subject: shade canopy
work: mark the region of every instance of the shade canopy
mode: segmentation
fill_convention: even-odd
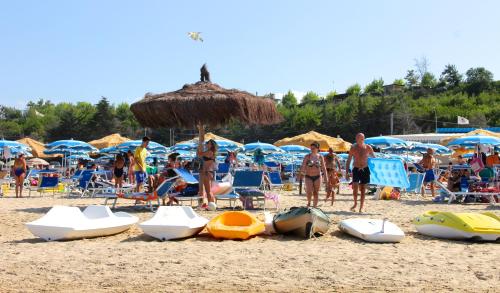
[[[275,142],[274,145],[278,146],[291,145],[298,145],[308,147],[314,142],[319,142],[321,150],[327,150],[331,147],[334,151],[339,152],[348,152],[351,146],[351,143],[347,142],[340,138],[336,138],[313,131],[311,131],[306,133],[292,137],[282,139]]]
[[[235,119],[247,124],[262,125],[267,125],[280,122],[282,118],[276,108],[275,102],[271,99],[253,95],[247,92],[234,89],[225,89],[214,83],[201,81],[194,84],[185,84],[182,89],[172,92],[160,94],[146,94],[143,99],[131,105],[131,111],[142,126],[155,128],[162,127],[195,128],[201,125],[215,127],[226,124]]]
[[[130,141],[130,139],[122,136],[118,133],[114,133],[114,134],[109,135],[96,140],[90,141],[89,144],[99,149],[107,148],[115,146],[125,142]]]
[[[34,157],[43,158],[51,157],[48,155],[44,154],[45,149],[45,144],[41,142],[31,138],[27,137],[20,139],[16,141],[23,144],[24,144],[30,147],[32,151],[30,152],[32,153]]]
[[[459,136],[455,135],[447,137],[441,140],[440,143],[441,144],[446,146],[447,145],[452,141],[458,138],[470,136],[475,135],[479,135],[495,137],[500,138],[500,133],[498,133],[490,131],[483,129],[477,129]]]
[[[379,136],[375,137],[365,138],[365,143],[372,146],[381,147],[385,147],[404,146],[408,146],[407,142],[401,139],[392,137],[384,136]]]
[[[448,143],[448,146],[453,148],[456,147],[472,147],[478,145],[485,145],[496,146],[500,145],[500,138],[492,136],[486,136],[477,134],[475,135],[468,136],[457,138]]]
[[[46,166],[50,164],[46,161],[40,158],[33,158],[25,162],[28,164],[26,165],[33,166],[41,165]]]
[[[221,144],[225,146],[229,143],[230,145],[234,145],[238,147],[240,147],[244,145],[242,144],[237,142],[226,138],[215,134],[211,132],[209,132],[205,134],[205,141],[207,141],[211,139],[215,140],[220,146],[220,142],[224,142]],[[182,144],[188,144],[193,143],[197,144],[198,142],[198,136],[196,136],[189,140],[180,142],[175,145]]]
[[[283,152],[284,151],[280,148],[271,144],[258,142],[254,142],[254,143],[245,144],[242,148],[245,153],[253,152],[259,149],[264,152],[267,153]]]

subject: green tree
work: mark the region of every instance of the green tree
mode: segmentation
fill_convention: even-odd
[[[489,71],[482,67],[478,67],[476,68],[470,68],[466,73],[465,87],[466,91],[470,96],[474,95],[478,95],[482,92],[488,90],[492,86],[493,82],[493,74]]]
[[[302,97],[301,104],[307,105],[305,104],[314,104],[319,101],[320,101],[321,98],[320,97],[318,94],[312,91],[309,91]]]
[[[433,74],[429,72],[425,72],[422,77],[421,81],[421,85],[422,87],[427,89],[431,89],[435,87],[437,83],[436,79]]]
[[[404,79],[406,80],[406,86],[410,89],[412,89],[417,86],[419,81],[417,73],[416,74],[415,70],[411,69],[412,70],[408,70],[406,75]]]
[[[96,108],[92,121],[90,125],[95,129],[92,132],[93,139],[102,137],[112,133],[115,133],[117,130],[116,126],[117,122],[115,118],[115,112],[113,107],[108,101],[105,97],[102,97],[100,101],[96,104],[95,108]]]
[[[405,84],[405,83],[404,79],[395,79],[393,82],[394,85],[404,86]]]
[[[449,64],[447,64],[441,74],[440,78],[440,82],[444,87],[447,90],[457,88],[459,87],[462,81],[462,76],[458,71],[455,65]]]
[[[364,92],[365,94],[378,95],[382,95],[384,92],[384,82],[382,78],[378,78],[380,79],[375,79],[365,87]]]
[[[334,89],[333,91],[331,91],[328,93],[327,94],[325,98],[328,102],[333,102],[337,93]]]
[[[295,107],[297,104],[297,99],[291,90],[290,90],[282,97],[281,104],[284,106],[289,108],[291,107]]]
[[[355,83],[347,88],[346,93],[349,96],[358,96],[361,92],[361,86],[357,83]]]

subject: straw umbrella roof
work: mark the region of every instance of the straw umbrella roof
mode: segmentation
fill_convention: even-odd
[[[310,132],[295,136],[291,137],[284,138],[275,142],[274,145],[278,146],[289,145],[300,145],[308,147],[314,142],[319,142],[321,150],[326,150],[331,147],[334,151],[339,152],[348,152],[351,146],[351,143],[347,142],[340,138],[336,138],[313,131]]]
[[[217,135],[211,132],[209,132],[205,134],[205,141],[212,139],[215,140],[220,140],[227,141],[236,145],[239,147],[243,146],[243,144],[237,142],[223,137]],[[198,142],[198,136],[196,136],[189,140],[183,141],[178,143],[180,144],[196,142]]]
[[[96,140],[91,141],[88,143],[99,149],[111,147],[115,146],[127,141],[130,141],[130,139],[122,136],[118,133],[114,133],[114,134],[109,135]]]
[[[446,145],[453,140],[459,138],[474,135],[478,134],[481,135],[496,137],[500,138],[500,133],[498,133],[490,131],[483,129],[477,129],[470,132],[460,135],[456,136],[458,135],[451,136],[444,138],[440,141],[440,144],[445,145]]]
[[[282,118],[276,108],[275,102],[271,99],[257,96],[244,91],[223,88],[217,84],[206,81],[201,81],[194,84],[185,84],[181,90],[160,94],[146,94],[143,99],[131,105],[131,110],[139,122],[146,127],[169,127],[194,128],[203,125],[214,127],[226,124],[235,119],[247,124],[260,125],[268,125],[280,122]]]
[[[29,146],[32,150],[31,153],[32,153],[34,157],[43,158],[54,157],[49,155],[44,154],[45,146],[45,144],[43,143],[28,137],[27,137],[20,139],[16,141],[19,142]]]

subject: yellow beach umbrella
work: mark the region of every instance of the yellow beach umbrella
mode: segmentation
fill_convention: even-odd
[[[45,144],[41,142],[28,137],[27,137],[20,139],[16,141],[19,142],[29,146],[32,149],[31,153],[32,153],[34,157],[43,158],[54,157],[54,155],[48,155],[44,154],[45,146]]]
[[[445,146],[450,142],[455,139],[467,136],[476,135],[476,134],[488,136],[496,137],[500,138],[500,133],[498,133],[490,131],[483,129],[477,129],[475,130],[474,130],[464,134],[451,136],[441,139],[440,144]]]
[[[122,136],[120,134],[116,133],[115,133],[96,140],[91,141],[88,143],[99,149],[111,147],[118,145],[124,142],[130,141],[130,139]]]
[[[236,145],[239,147],[243,146],[243,144],[231,140],[215,134],[210,132],[206,133],[204,137],[206,142],[207,141],[211,139],[216,140],[220,140],[227,141]],[[196,143],[198,142],[198,138],[197,136],[193,138],[192,139],[180,142],[177,144],[192,143]]]
[[[300,145],[308,147],[314,142],[319,142],[321,150],[327,150],[331,147],[334,151],[339,152],[348,152],[352,144],[340,138],[336,138],[313,131],[299,135],[292,137],[288,137],[277,141],[273,144],[277,146],[290,145]]]

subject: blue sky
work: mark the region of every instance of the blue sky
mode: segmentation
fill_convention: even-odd
[[[23,108],[27,101],[42,98],[55,102],[98,101],[103,95],[115,103],[136,101],[147,92],[157,93],[179,89],[183,84],[198,81],[199,67],[206,61],[214,81],[225,87],[242,89],[260,94],[285,92],[290,89],[300,92],[311,90],[323,94],[333,89],[342,92],[355,81],[363,85],[380,76],[388,83],[405,76],[406,70],[414,66],[414,59],[424,56],[430,61],[430,70],[438,76],[446,63],[454,63],[462,73],[472,66],[482,66],[492,71],[496,79],[500,79],[500,1],[290,1],[255,0],[251,1],[15,1],[0,0],[0,104]],[[186,34],[191,31],[202,31],[203,43],[192,41]]]

